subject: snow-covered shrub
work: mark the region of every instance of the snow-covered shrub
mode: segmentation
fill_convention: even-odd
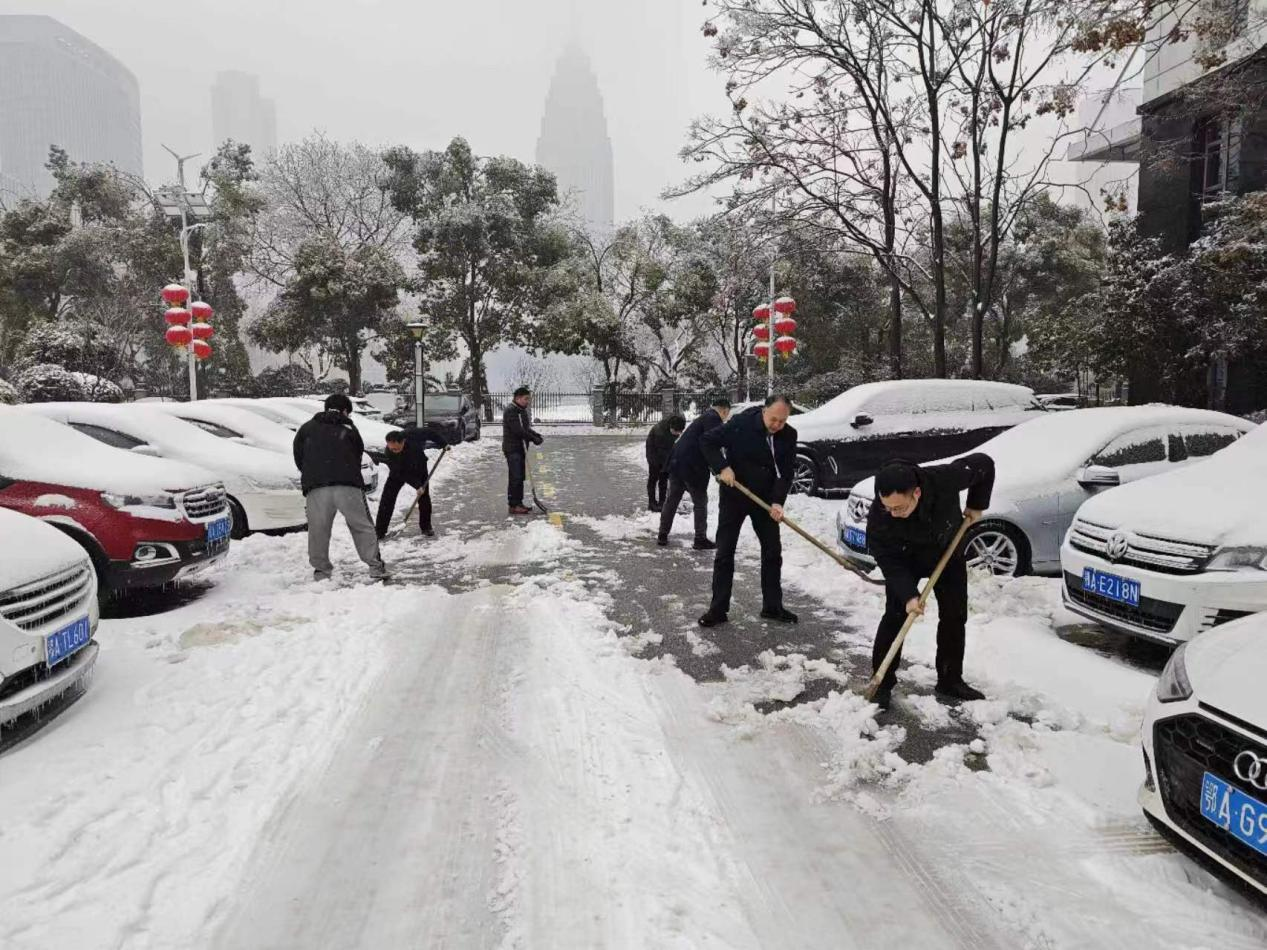
[[[0,404],[5,404],[12,405],[21,402],[18,391],[14,386],[0,378]]]
[[[123,396],[122,390],[115,384],[92,374],[72,372],[59,365],[46,363],[30,366],[18,376],[17,389],[23,401],[31,402],[78,401],[121,403]]]

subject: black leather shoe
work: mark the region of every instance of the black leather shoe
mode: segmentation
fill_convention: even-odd
[[[877,692],[872,701],[878,707],[881,712],[886,712],[890,709],[892,700],[892,691],[882,689]]]
[[[699,625],[706,628],[728,623],[728,615],[724,613],[715,613],[710,610],[705,612],[698,620]]]
[[[693,545],[694,550],[715,550],[717,546],[715,542],[709,539],[696,539]]]
[[[959,680],[951,683],[938,683],[935,689],[935,694],[943,698],[966,701],[982,700],[986,698],[984,693]]]
[[[778,622],[792,624],[798,623],[798,618],[796,614],[784,608],[780,608],[778,611],[770,610],[762,610],[760,614],[761,618]]]
[[[669,538],[665,535],[657,535],[657,546],[663,547],[667,547],[669,543]]]

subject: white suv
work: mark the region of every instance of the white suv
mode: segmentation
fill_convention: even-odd
[[[1090,499],[1079,510],[1061,548],[1064,604],[1071,611],[1106,626],[1138,637],[1177,644],[1220,624],[1267,608],[1267,510],[1260,505],[1262,487],[1267,481],[1267,426],[1262,425],[1202,463],[1116,488]]]
[[[40,520],[0,507],[0,537],[5,538],[0,550],[0,727],[43,706],[69,690],[82,686],[94,667],[98,647],[93,640],[99,620],[96,575],[87,553],[74,541]]]

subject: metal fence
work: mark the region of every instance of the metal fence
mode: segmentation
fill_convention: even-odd
[[[531,412],[534,422],[545,425],[585,425],[611,427],[651,425],[676,411],[691,419],[707,408],[711,393],[678,391],[674,390],[650,393],[619,392],[597,389],[591,392],[574,393],[543,391],[533,392]],[[501,422],[502,413],[513,397],[511,393],[489,393],[484,398],[482,412],[485,421],[491,423]]]

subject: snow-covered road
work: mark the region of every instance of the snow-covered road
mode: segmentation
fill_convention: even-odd
[[[683,548],[655,550],[637,468],[640,444],[595,436],[551,438],[540,461],[538,491],[563,517],[506,522],[501,459],[492,440],[458,451],[437,487],[437,540],[423,544],[410,532],[385,546],[399,583],[322,588],[308,582],[302,535],[241,543],[215,587],[171,612],[103,623],[100,671],[90,693],[49,727],[0,759],[0,947],[13,948],[677,947],[1244,948],[1267,946],[1267,926],[1258,911],[1155,838],[1133,804],[1140,759],[1133,739],[1150,671],[1069,641],[1048,580],[975,584],[968,671],[992,699],[951,712],[928,696],[931,637],[913,636],[902,681],[910,695],[886,727],[853,692],[879,606],[877,596],[799,541],[785,540],[786,577],[800,627],[770,629],[748,618],[706,636],[693,624],[706,596],[709,559]],[[796,498],[797,518],[829,537],[834,502]],[[353,581],[359,566],[342,539],[339,556]],[[751,540],[745,540],[741,571],[755,575]],[[736,617],[755,605],[740,581]]]

